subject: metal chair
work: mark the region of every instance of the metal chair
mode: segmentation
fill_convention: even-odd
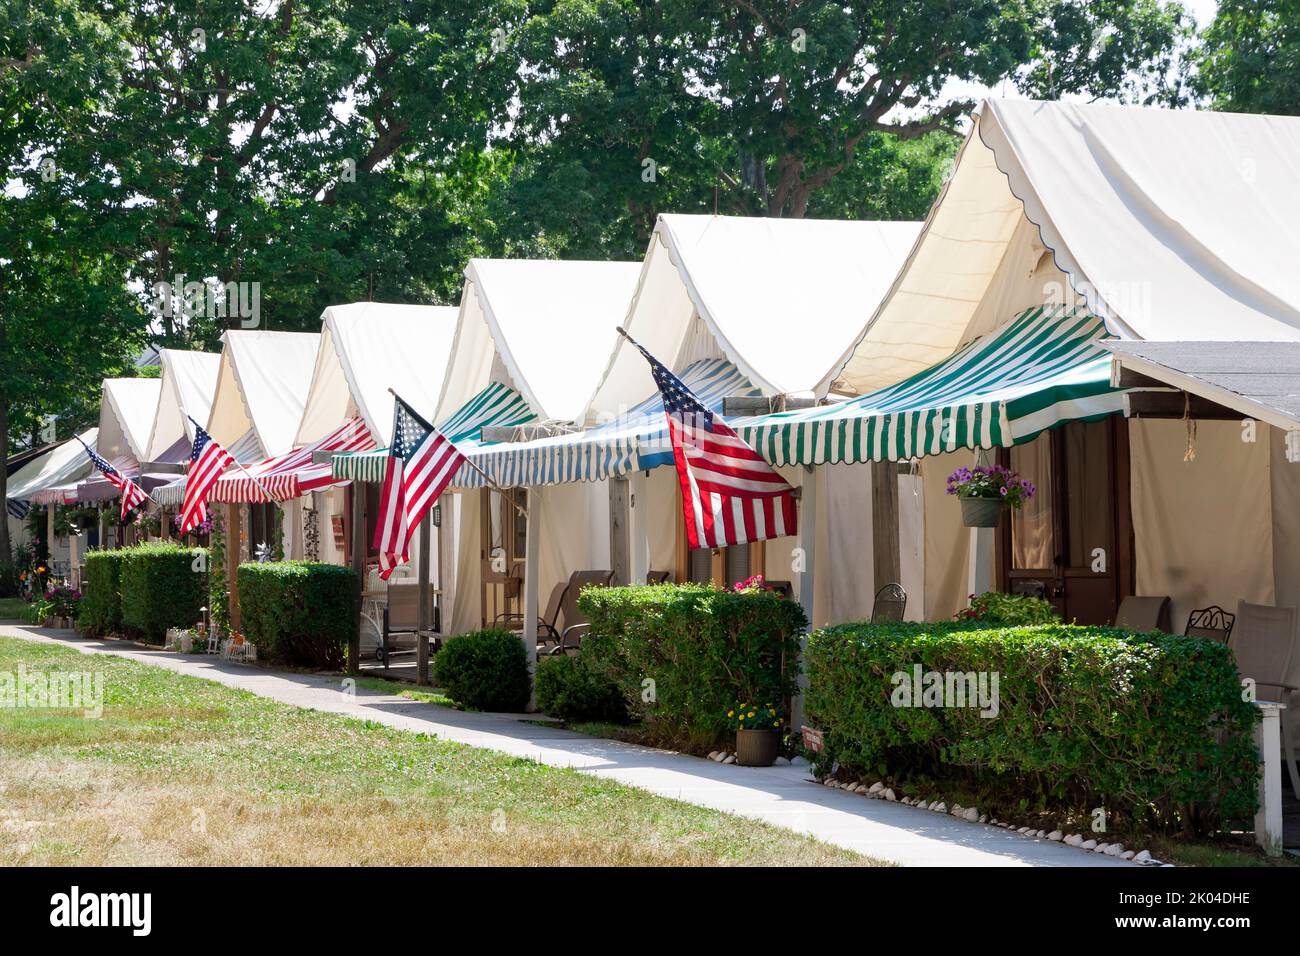
[[[1229,642],[1236,617],[1215,604],[1206,608],[1193,610],[1190,614],[1184,632],[1184,636],[1194,636],[1212,640],[1225,644]]]
[[[1146,633],[1157,630],[1167,633],[1171,632],[1170,615],[1171,602],[1169,596],[1144,596],[1130,595],[1122,600],[1116,615],[1115,627],[1138,633]]]
[[[671,583],[672,575],[672,571],[661,571],[649,570],[646,576],[646,583],[651,585]]]
[[[871,621],[873,623],[903,620],[907,601],[907,593],[900,583],[889,583],[877,591],[874,600]]]
[[[1294,721],[1293,700],[1297,688],[1286,681],[1296,641],[1296,608],[1259,605],[1240,600],[1236,617],[1236,628],[1229,643],[1242,677],[1251,679],[1256,687],[1256,700],[1283,704],[1288,709],[1281,714],[1282,745],[1294,794],[1300,799],[1300,771],[1297,767],[1292,735],[1289,725]]]
[[[562,611],[564,627],[560,633],[557,645],[549,652],[553,654],[577,653],[583,636],[591,627],[585,616],[578,607],[578,599],[582,590],[591,587],[608,587],[612,582],[615,573],[611,570],[576,572],[572,575],[562,601]]]

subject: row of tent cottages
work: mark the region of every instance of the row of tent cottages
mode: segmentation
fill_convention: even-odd
[[[642,262],[471,260],[458,307],[356,303],[326,308],[319,333],[228,330],[220,354],[161,351],[161,377],[105,380],[99,427],[78,436],[151,493],[150,513],[177,514],[196,421],[258,477],[231,470],[213,490],[210,508],[228,513],[244,560],[272,541],[286,557],[368,565],[365,639],[375,642],[387,591],[374,573],[373,530],[397,393],[470,455],[391,588],[410,585],[425,551],[438,633],[453,636],[514,612],[535,618],[576,572],[618,582],[706,580],[725,587],[756,574],[786,585],[816,625],[867,618],[882,585],[902,584],[908,620],[949,619],[984,589],[1041,595],[1078,623],[1110,623],[1127,595],[1169,595],[1175,631],[1195,608],[1300,603],[1300,388],[1300,238],[1300,119],[1031,101],[987,101],[979,110],[946,184],[924,222],[786,220],[662,214]],[[622,325],[800,490],[798,534],[714,551],[686,548],[680,493],[659,396],[644,359],[616,333]],[[79,443],[68,441],[29,459],[8,476],[9,514],[50,503],[105,503],[117,490],[92,474]],[[1036,484],[1036,496],[993,528],[967,528],[946,481],[957,467],[1002,462]],[[124,533],[107,527],[55,542],[55,567],[74,579],[81,548]]]

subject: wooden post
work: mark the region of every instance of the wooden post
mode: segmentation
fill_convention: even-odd
[[[240,560],[240,506],[234,502],[226,505],[226,570],[228,586],[228,617],[232,631],[242,630],[237,580],[237,571]]]
[[[639,584],[645,583],[650,569],[650,552],[648,534],[648,523],[652,516],[648,514],[645,472],[635,472],[628,481],[629,499],[629,544],[630,558],[629,571],[630,583]]]
[[[159,511],[160,527],[160,538],[164,541],[171,540],[170,529],[166,507],[160,507]]]
[[[812,467],[803,466],[798,511],[798,557],[801,562],[798,583],[798,599],[807,619],[809,630],[815,627],[814,609],[815,589],[815,561],[817,545],[817,487],[816,472]],[[809,685],[803,662],[807,645],[808,630],[800,636],[799,658],[796,662],[798,691],[791,703],[791,728],[797,731],[803,723],[804,691]]]
[[[457,518],[457,500],[451,492],[444,492],[439,498],[441,521],[438,532],[439,573],[438,588],[439,624],[438,633],[445,635],[449,634],[452,625],[451,614],[454,613],[455,587],[456,583],[453,548],[455,541]]]
[[[523,635],[531,681],[535,684],[537,665],[537,634],[539,581],[540,525],[543,509],[543,489],[539,487],[531,490],[526,529],[523,625]],[[530,697],[528,710],[536,710],[535,690]]]
[[[632,583],[631,572],[632,558],[630,548],[630,490],[628,478],[611,478],[609,482],[609,533],[610,567],[613,571],[613,585],[625,585]]]
[[[874,586],[876,591],[888,584],[901,581],[901,562],[899,546],[898,464],[892,460],[872,463],[872,537]]]
[[[47,515],[47,554],[48,577],[51,582],[54,578],[55,536],[55,519],[56,505],[52,502],[46,507]]]
[[[359,673],[360,645],[360,635],[362,592],[365,586],[366,556],[365,531],[365,486],[359,482],[354,481],[350,487],[351,501],[351,564],[356,576],[356,605],[353,631],[349,642],[348,665],[349,673]]]
[[[1258,809],[1255,819],[1255,840],[1269,856],[1281,856],[1283,848],[1283,824],[1281,746],[1280,724],[1283,705],[1269,702],[1255,702],[1261,711],[1261,720],[1255,727],[1255,740],[1260,752],[1261,765],[1258,786]]]
[[[430,595],[429,591],[432,541],[431,536],[432,513],[427,513],[419,526],[418,586],[418,611],[416,644],[417,676],[417,685],[425,685],[429,684],[429,635],[431,619]]]

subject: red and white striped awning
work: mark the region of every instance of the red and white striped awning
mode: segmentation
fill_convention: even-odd
[[[312,463],[315,452],[346,452],[371,450],[377,447],[362,419],[355,417],[334,432],[312,444],[248,467],[250,475],[239,469],[232,469],[216,482],[208,496],[211,501],[230,503],[259,503],[290,500],[323,488],[346,484],[331,477],[331,463]],[[269,500],[262,487],[271,495]]]

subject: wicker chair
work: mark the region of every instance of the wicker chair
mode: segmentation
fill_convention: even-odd
[[[903,621],[907,602],[907,593],[900,583],[890,583],[879,589],[874,598],[872,615],[871,622]]]

